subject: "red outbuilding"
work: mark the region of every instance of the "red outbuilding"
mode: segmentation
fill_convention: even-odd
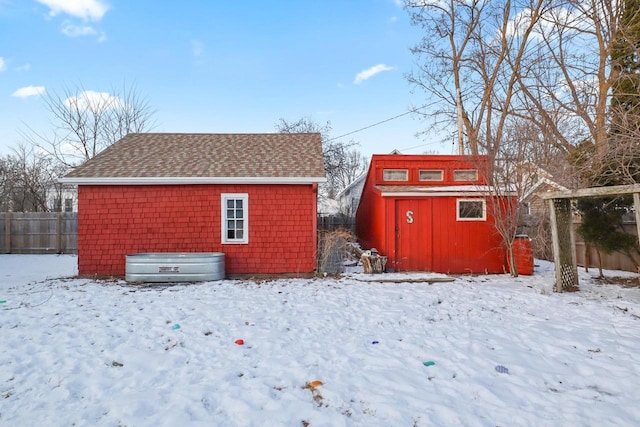
[[[387,269],[393,271],[425,271],[447,273],[503,273],[506,268],[506,253],[502,239],[495,229],[494,203],[499,204],[500,198],[512,198],[511,194],[498,196],[487,184],[488,157],[484,156],[436,155],[412,155],[391,154],[372,156],[356,217],[356,225],[358,238],[363,248],[376,248],[380,254],[388,257]]]
[[[68,174],[61,182],[78,185],[78,269],[80,275],[125,275],[125,255],[138,253],[163,252],[221,252],[225,254],[226,272],[232,274],[312,273],[316,268],[317,198],[318,183],[326,180],[320,134],[174,134],[146,133],[128,135]]]

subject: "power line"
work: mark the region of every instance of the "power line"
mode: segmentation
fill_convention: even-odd
[[[330,142],[362,131],[379,125],[399,118],[409,114],[414,113],[420,110],[431,106],[435,104],[435,102],[430,104],[415,108],[403,113],[390,118],[388,118],[370,125],[364,127],[347,133],[330,139],[326,142]]]

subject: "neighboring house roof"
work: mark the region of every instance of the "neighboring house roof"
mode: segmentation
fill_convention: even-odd
[[[338,201],[333,199],[329,199],[324,197],[318,197],[318,203],[317,210],[318,214],[322,216],[326,216],[337,215],[340,211],[340,207]]]
[[[525,202],[531,198],[534,195],[540,192],[559,191],[567,191],[567,188],[551,180],[544,176],[534,183],[521,197],[519,202]]]
[[[337,194],[336,199],[338,199],[342,198],[345,194],[349,194],[352,190],[358,186],[363,187],[367,174],[367,172],[364,172],[348,185],[341,191]],[[362,192],[362,188],[360,188],[360,192]]]
[[[314,183],[326,181],[321,138],[319,133],[216,134],[142,133],[127,135],[62,178],[59,182],[77,184],[157,184],[208,183]]]

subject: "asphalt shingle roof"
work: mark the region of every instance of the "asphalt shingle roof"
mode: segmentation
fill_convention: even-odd
[[[315,181],[324,181],[325,177],[321,137],[315,133],[217,134],[138,133],[128,135],[69,173],[62,181],[78,182],[112,178],[120,180],[154,178],[217,178],[222,179],[273,178],[278,179],[315,178]]]

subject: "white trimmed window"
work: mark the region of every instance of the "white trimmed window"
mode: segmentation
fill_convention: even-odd
[[[221,195],[222,241],[223,244],[244,244],[248,243],[248,193],[224,193]]]
[[[470,181],[474,182],[478,181],[478,171],[474,169],[469,169],[471,170],[454,170],[454,181]]]
[[[408,181],[408,170],[404,169],[383,169],[383,181]]]
[[[443,181],[443,170],[419,170],[419,180],[422,181]]]
[[[483,199],[457,199],[457,221],[486,221],[486,201]]]

